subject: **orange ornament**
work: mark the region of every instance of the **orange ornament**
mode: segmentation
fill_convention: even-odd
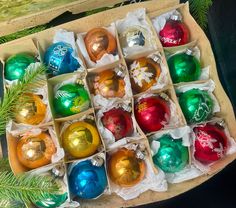
[[[116,74],[116,72],[111,69],[109,69],[100,73],[95,77],[94,84],[95,94],[99,94],[106,98],[120,97],[121,99],[125,94],[125,83],[124,79]]]
[[[136,60],[130,65],[130,70],[131,84],[133,89],[135,93],[139,93],[143,92],[147,90],[155,84],[157,83],[157,79],[158,79],[161,73],[161,69],[160,64],[155,61],[151,58],[149,58],[143,57]]]
[[[21,123],[32,125],[37,125],[43,121],[46,115],[47,106],[45,105],[39,95],[37,95],[30,93],[25,93],[19,100],[19,105],[16,106],[15,111],[15,118],[16,122]]]
[[[108,163],[108,173],[111,180],[116,184],[122,187],[130,187],[134,186],[142,181],[145,175],[146,171],[146,166],[144,161],[140,159],[137,158],[136,155],[135,151],[126,149],[127,148],[122,148],[110,156]]]
[[[91,60],[95,62],[100,59],[102,58],[102,57],[105,53],[110,54],[115,53],[116,49],[117,49],[116,40],[114,36],[105,29],[103,28],[94,28],[87,33],[84,39],[87,51],[89,55]]]
[[[20,162],[22,164],[26,167],[32,169],[40,167],[48,164],[52,161],[51,160],[52,155],[56,152],[56,148],[51,138],[48,134],[44,133],[40,133],[40,134],[36,136],[32,135],[29,136],[29,135],[22,137],[19,141],[17,145],[17,155]]]

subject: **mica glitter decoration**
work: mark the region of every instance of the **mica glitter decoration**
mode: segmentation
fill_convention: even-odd
[[[159,33],[160,40],[164,48],[165,47],[170,47],[183,45],[189,42],[189,38],[190,34],[189,35],[189,30],[185,24],[180,20],[180,17],[181,16],[173,14],[166,22],[166,23],[163,28]]]
[[[199,61],[193,54],[193,50],[189,49],[187,49],[186,52],[183,53],[179,53],[170,57],[167,61],[173,83],[185,82],[189,82],[193,81],[198,80],[201,74],[200,62]]]
[[[99,94],[104,97],[107,98],[112,98],[117,97],[122,98],[125,94],[125,82],[123,77],[118,75],[115,70],[109,69],[96,74],[98,75],[94,78],[93,88],[94,86],[95,94]]]
[[[12,81],[15,80],[22,79],[25,73],[25,71],[30,64],[35,63],[35,59],[34,56],[31,55],[26,53],[21,53],[10,56],[7,60],[6,60],[4,73],[5,77],[5,79]]]
[[[224,128],[216,124],[204,124],[206,125],[195,126],[193,130],[195,135],[194,144],[194,158],[202,163],[207,164],[214,162],[222,158],[226,153],[228,145],[228,139],[224,131]]]
[[[164,126],[165,125],[169,123],[170,118],[171,114],[169,105],[168,101],[163,98],[159,96],[152,96],[145,98],[141,98],[135,105],[135,110],[134,108],[135,116],[136,120],[142,130],[147,133],[157,131],[163,128]]]
[[[74,166],[69,174],[69,187],[71,192],[76,196],[83,199],[92,199],[96,198],[102,194],[105,190],[108,184],[106,176],[106,173],[104,165],[98,166],[92,164],[91,160],[86,160],[81,162],[80,162]]]
[[[100,139],[98,132],[95,126],[87,122],[80,121],[69,125],[65,130],[62,135],[62,145],[65,150],[72,156],[76,158],[82,158],[87,157],[95,153],[97,150],[101,142]]]
[[[81,67],[80,63],[78,61],[73,55],[75,52],[71,45],[67,43],[63,42],[59,42],[53,44],[48,47],[44,55],[44,62],[48,69],[48,74],[50,74],[54,76],[62,74],[74,72],[75,71]]]
[[[117,49],[116,40],[114,36],[107,30],[103,28],[94,28],[87,32],[87,33],[84,39],[85,45],[88,53],[91,60],[95,62],[101,59],[104,54],[115,54],[115,53]]]
[[[160,142],[160,146],[157,153],[153,156],[153,161],[156,166],[160,168],[165,172],[170,173],[174,173],[180,171],[188,164],[189,158],[188,148],[182,145],[182,139],[173,139],[170,135],[166,134],[162,136],[157,140]]]
[[[40,167],[48,164],[52,161],[51,160],[52,155],[56,153],[56,148],[54,143],[53,142],[51,137],[46,133],[41,133],[38,135],[26,135],[21,138],[20,139],[17,144],[17,148],[16,150],[18,159],[21,164],[30,169],[32,169]]]
[[[84,87],[83,85],[78,84],[74,84],[70,83],[72,84],[66,84],[60,87],[59,88],[54,95],[53,104],[55,111],[55,113],[60,115],[63,116],[68,116],[79,113],[83,111],[88,109],[90,105],[90,101],[88,93]]]
[[[102,122],[105,128],[106,128],[110,131],[111,131],[114,136],[116,141],[125,137],[131,136],[132,135],[134,130],[133,125],[132,119],[131,117],[131,113],[127,111],[123,110],[123,108],[114,108],[104,113],[103,117],[101,119]]]
[[[30,93],[24,93],[20,98],[18,103],[15,108],[14,112],[15,120],[18,123],[22,123],[32,125],[37,125],[41,123],[45,118],[47,109],[47,107],[42,100],[39,95],[34,94]]]
[[[130,187],[134,186],[139,183],[144,179],[146,172],[146,166],[144,160],[137,158],[136,153],[134,150],[130,150],[125,148],[122,148],[117,151],[116,152],[111,154],[108,160],[108,174],[112,182],[122,187]]]
[[[213,113],[214,102],[210,96],[207,91],[196,89],[191,89],[179,95],[179,103],[183,113],[188,123],[192,124],[193,123],[199,123],[205,121],[211,117]]]
[[[132,88],[135,93],[139,93],[143,92],[147,90],[157,83],[157,81],[161,73],[161,69],[160,64],[155,61],[151,58],[148,58],[145,57],[141,58],[134,60],[132,64],[130,65],[129,70],[131,81]]]

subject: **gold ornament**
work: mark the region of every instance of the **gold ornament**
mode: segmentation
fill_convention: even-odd
[[[68,153],[72,156],[76,158],[83,158],[91,155],[95,153],[100,144],[100,138],[97,129],[92,125],[86,122],[81,121],[79,122],[74,123],[67,127],[63,134],[62,139],[62,145]]]
[[[146,168],[145,163],[143,160],[137,158],[136,155],[135,151],[126,149],[127,148],[122,148],[113,154],[112,154],[108,162],[108,171],[110,179],[116,184],[122,187],[131,187],[137,184],[142,181],[144,177],[146,172]]]
[[[27,135],[21,138],[18,143],[17,146],[17,155],[20,162],[26,167],[32,169],[40,167],[48,164],[52,161],[51,160],[52,155],[56,152],[56,148],[51,138],[48,134],[44,133],[35,136],[33,135]]]
[[[46,113],[47,107],[43,102],[40,96],[30,93],[25,93],[19,100],[19,105],[16,106],[15,111],[15,119],[17,123],[22,123],[32,125],[37,125],[43,121],[45,117]]]

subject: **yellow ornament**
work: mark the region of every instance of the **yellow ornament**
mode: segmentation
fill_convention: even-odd
[[[15,111],[15,119],[17,123],[22,123],[32,125],[37,125],[43,121],[46,115],[47,106],[45,105],[40,97],[40,96],[30,93],[25,93],[19,100],[19,105],[16,106]]]
[[[100,144],[100,138],[97,129],[92,125],[86,122],[84,122],[80,121],[72,124],[67,127],[62,136],[62,145],[67,152],[72,156],[76,158],[83,158],[91,155],[95,153]]]

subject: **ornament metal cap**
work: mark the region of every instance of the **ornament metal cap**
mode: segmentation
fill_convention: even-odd
[[[122,106],[123,109],[128,112],[131,112],[132,110],[131,106],[127,105]]]
[[[180,21],[181,19],[180,15],[176,14],[172,14],[170,17],[170,19],[176,21]]]
[[[161,62],[161,57],[160,56],[156,54],[152,54],[150,58],[151,58],[154,62],[159,63]]]
[[[194,50],[191,48],[187,48],[185,53],[188,55],[193,55],[194,54]]]
[[[119,76],[121,77],[125,77],[125,73],[126,75],[125,70],[125,66],[121,65],[120,65],[114,69],[115,73]]]
[[[56,165],[51,171],[53,176],[56,178],[59,177],[63,177],[65,174],[65,167],[62,165]]]
[[[164,99],[164,100],[169,101],[169,98],[167,94],[165,93],[161,93],[159,96]]]
[[[100,156],[94,156],[91,160],[92,165],[94,166],[101,167],[104,163],[104,159]]]
[[[144,160],[146,156],[145,151],[140,149],[137,149],[136,152],[136,158],[141,159],[139,160]]]
[[[223,119],[218,121],[217,120],[216,124],[221,127],[224,128],[225,128],[226,125],[224,120]]]

